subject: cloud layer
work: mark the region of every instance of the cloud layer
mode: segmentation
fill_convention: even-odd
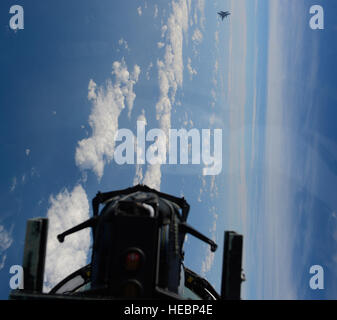
[[[175,102],[176,93],[178,88],[182,86],[183,80],[183,72],[184,68],[183,61],[183,38],[188,29],[188,6],[186,1],[182,0],[176,2],[172,1],[172,12],[168,18],[167,23],[162,26],[162,37],[165,37],[165,53],[163,59],[158,59],[157,62],[159,87],[160,93],[158,101],[156,104],[156,118],[159,123],[159,128],[164,131],[165,135],[168,136],[169,129],[171,128],[171,115],[172,107]],[[159,190],[161,182],[161,166],[157,164],[155,165],[149,165],[146,171],[143,183]]]

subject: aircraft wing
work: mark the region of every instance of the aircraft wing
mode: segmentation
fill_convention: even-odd
[[[217,15],[221,16],[222,20],[226,17],[230,15],[230,12],[229,11],[223,12],[225,11],[221,11],[217,13],[219,14]]]

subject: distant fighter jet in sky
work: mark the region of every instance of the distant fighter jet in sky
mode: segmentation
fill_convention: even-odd
[[[222,20],[226,17],[230,15],[230,12],[228,11],[221,11],[217,13],[219,14],[217,15],[221,16]]]

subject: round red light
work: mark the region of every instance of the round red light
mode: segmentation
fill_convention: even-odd
[[[125,266],[126,270],[131,271],[135,271],[139,269],[141,262],[141,257],[140,253],[135,251],[130,251],[132,252],[128,252],[126,256]]]

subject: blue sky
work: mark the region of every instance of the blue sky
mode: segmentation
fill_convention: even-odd
[[[178,196],[184,195],[191,205],[190,224],[217,241],[219,248],[215,256],[209,254],[208,248],[190,236],[186,243],[186,265],[206,276],[219,290],[221,273],[223,230],[233,229],[244,234],[244,264],[247,280],[243,285],[243,297],[250,299],[336,298],[336,202],[334,194],[336,187],[336,130],[334,126],[336,97],[336,46],[333,41],[337,31],[335,20],[336,4],[325,3],[325,30],[315,32],[309,28],[309,11],[312,1],[255,1],[251,0],[215,1],[209,4],[205,1],[158,1],[156,5],[146,1],[96,2],[85,0],[79,5],[77,1],[60,1],[52,3],[20,1],[25,13],[25,29],[15,32],[8,27],[10,1],[2,1],[0,5],[1,28],[0,59],[2,72],[0,97],[1,119],[0,133],[2,161],[0,191],[0,212],[0,298],[8,297],[9,266],[21,263],[26,219],[38,216],[48,216],[52,223],[49,235],[46,283],[50,286],[89,260],[90,242],[86,232],[75,235],[60,248],[55,240],[56,234],[86,219],[91,213],[89,203],[98,190],[105,191],[119,189],[141,182]],[[111,157],[115,146],[112,137],[118,128],[127,128],[136,133],[136,120],[146,120],[148,128],[160,128],[166,132],[170,128],[221,128],[223,132],[222,174],[215,176],[203,176],[201,165],[169,165],[155,166],[117,165]],[[309,288],[309,267],[319,263],[325,268],[326,290],[314,291]],[[231,16],[223,22],[216,17],[216,11],[231,10]]]
[[[321,34],[313,32],[308,26],[309,1],[275,3],[269,6],[269,38],[265,126],[265,154],[261,163],[264,168],[262,175],[258,177],[258,182],[262,181],[261,204],[256,208],[261,211],[248,223],[252,233],[258,233],[257,238],[260,245],[256,250],[254,259],[263,263],[254,269],[259,270],[255,279],[260,284],[249,288],[260,288],[253,293],[259,297],[290,298],[332,298],[336,296],[335,275],[332,269],[335,264],[335,241],[334,237],[336,225],[334,210],[336,204],[325,196],[334,183],[334,171],[326,172],[322,151],[315,142],[329,122],[322,109],[332,110],[333,99],[318,99],[323,85],[334,86],[334,82],[330,77],[330,71],[324,67],[326,51],[321,49],[327,41],[333,37],[335,26],[329,16],[336,8],[331,4],[324,7],[326,14],[326,29]],[[308,287],[309,269],[312,264],[321,264],[326,270],[326,282],[330,285],[323,291],[313,291]],[[331,144],[326,151],[332,153],[334,134],[328,137]],[[318,187],[317,182],[325,176],[325,185]],[[330,66],[334,69],[334,63],[330,60]],[[282,18],[287,15],[287,24]],[[329,45],[329,51],[336,51]],[[251,255],[253,250],[247,250]],[[256,198],[251,201],[256,203]]]

